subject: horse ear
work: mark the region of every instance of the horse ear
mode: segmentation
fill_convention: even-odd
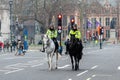
[[[47,37],[46,33],[45,35],[44,33],[44,37]]]
[[[48,38],[48,35],[46,34],[43,35],[45,36],[43,37]]]

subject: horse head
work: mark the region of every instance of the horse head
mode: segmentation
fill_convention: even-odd
[[[45,48],[50,44],[49,41],[50,40],[48,36],[45,34],[43,37],[43,43]]]
[[[70,40],[70,48],[74,47],[74,46],[76,43],[75,35],[71,35]]]

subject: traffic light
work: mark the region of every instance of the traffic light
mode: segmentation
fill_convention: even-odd
[[[60,13],[58,16],[58,26],[62,26],[62,15]]]
[[[75,23],[75,21],[73,17],[71,20],[71,28],[73,28],[73,26]]]
[[[101,36],[104,32],[104,31],[103,27],[100,27],[100,34]]]
[[[60,13],[58,16],[58,33],[61,33],[62,31],[62,15]]]

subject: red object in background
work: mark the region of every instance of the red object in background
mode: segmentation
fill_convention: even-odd
[[[58,26],[62,26],[62,15],[60,13],[58,16]]]
[[[0,41],[0,47],[4,48],[4,43]]]
[[[62,15],[60,13],[58,16],[58,19],[62,19]]]

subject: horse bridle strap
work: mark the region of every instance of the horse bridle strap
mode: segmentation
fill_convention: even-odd
[[[48,38],[47,43],[46,45],[48,46],[44,47],[44,49],[48,49],[47,48],[50,44],[49,42],[48,44],[49,40]],[[45,44],[44,43],[44,45],[45,45]]]

